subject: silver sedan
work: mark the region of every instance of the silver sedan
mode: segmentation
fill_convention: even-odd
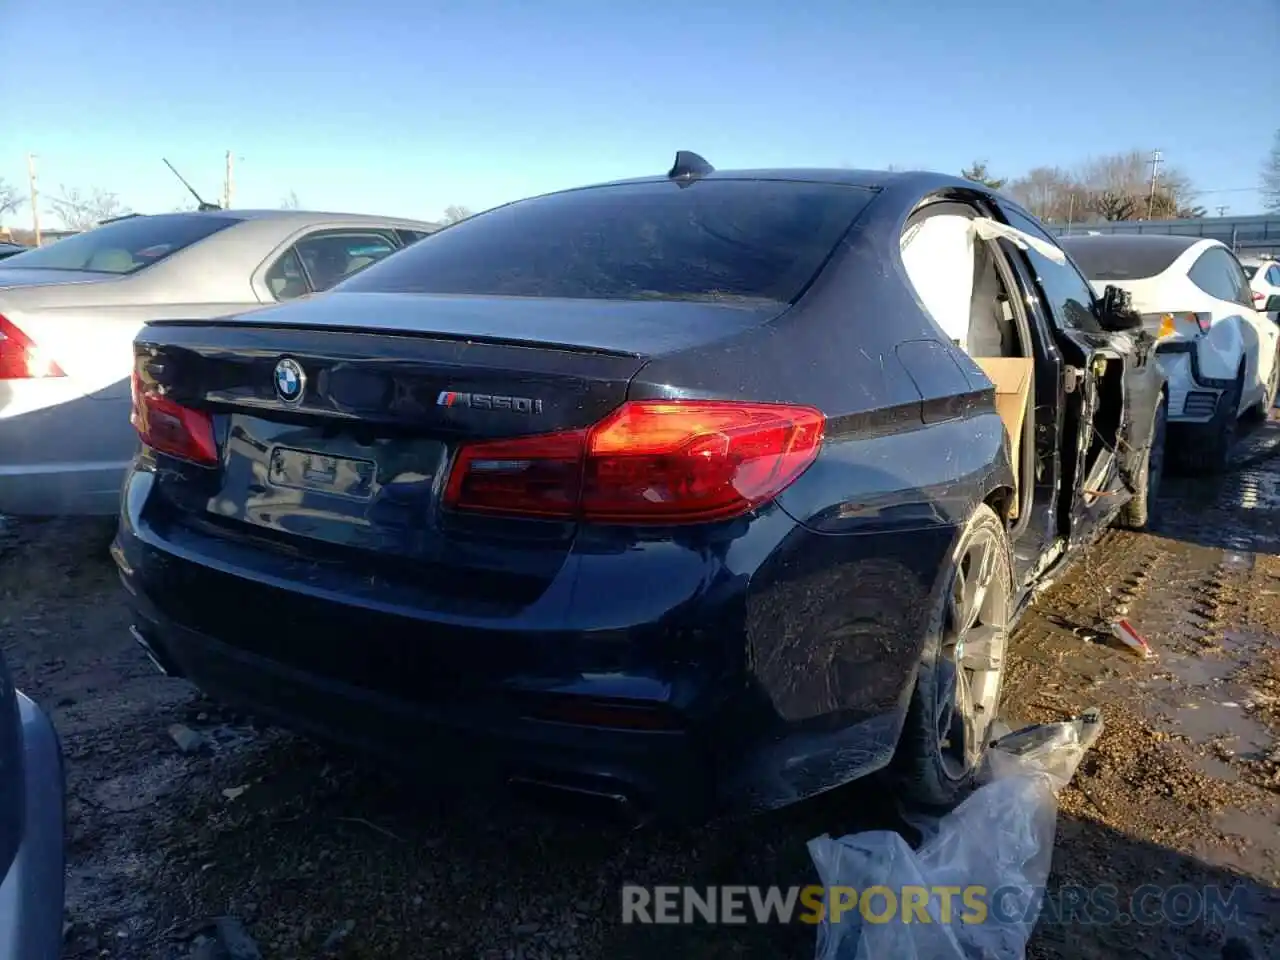
[[[373,262],[427,236],[439,226],[425,222],[371,216],[280,211],[218,210],[123,218],[0,261],[0,515],[111,515],[117,511],[120,483],[137,444],[130,424],[132,340],[146,321],[168,317],[213,318],[324,291]]]

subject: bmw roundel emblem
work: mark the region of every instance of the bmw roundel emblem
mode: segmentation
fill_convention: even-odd
[[[296,403],[302,399],[304,392],[306,380],[306,375],[299,363],[290,358],[283,358],[275,365],[274,376],[275,389],[280,399],[287,403]]]

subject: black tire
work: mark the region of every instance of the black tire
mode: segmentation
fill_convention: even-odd
[[[1165,444],[1167,433],[1167,409],[1165,396],[1162,392],[1158,398],[1152,419],[1151,440],[1133,468],[1129,480],[1134,495],[1122,510],[1119,519],[1119,525],[1132,530],[1145,530],[1153,519],[1156,500],[1163,475]]]
[[[1226,468],[1238,434],[1240,397],[1243,390],[1244,370],[1242,366],[1232,387],[1221,394],[1218,408],[1212,421],[1202,427],[1191,427],[1186,430],[1185,439],[1178,444],[1181,463],[1189,472],[1205,475],[1222,473]]]
[[[1275,403],[1278,388],[1280,388],[1280,351],[1278,351],[1276,360],[1273,364],[1272,372],[1266,385],[1263,398],[1247,410],[1248,419],[1255,422],[1265,421],[1269,418],[1270,412]]]
[[[997,716],[1006,658],[1012,588],[1012,565],[1007,532],[1004,523],[990,506],[981,503],[966,524],[944,574],[944,587],[929,622],[928,637],[904,726],[889,773],[900,796],[911,804],[929,807],[952,807],[972,790],[986,753],[991,724]],[[942,702],[948,694],[957,698],[961,677],[968,687],[970,671],[960,666],[961,660],[974,658],[974,650],[959,649],[967,638],[983,658],[985,637],[999,633],[992,669],[982,669],[981,699],[991,705],[983,709],[978,732],[958,749],[951,736],[957,707],[944,717]],[[988,586],[975,603],[981,615],[971,629],[960,631],[961,643],[951,643],[956,633],[956,586],[967,586],[966,571],[976,586],[984,575],[970,566],[974,546],[983,542],[993,565]],[[961,762],[951,753],[965,754]]]

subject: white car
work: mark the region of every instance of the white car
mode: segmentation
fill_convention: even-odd
[[[1276,316],[1279,311],[1269,309],[1269,305],[1276,303],[1271,298],[1280,297],[1280,263],[1269,257],[1250,257],[1241,259],[1241,264],[1250,282],[1256,309],[1267,311],[1273,320],[1280,322],[1280,317]]]
[[[146,321],[161,318],[215,318],[326,290],[355,271],[438,230],[434,224],[382,217],[288,211],[216,210],[123,218],[0,261],[0,515],[113,515],[118,511],[120,485],[138,444],[130,420],[134,337]]]
[[[1128,292],[1144,320],[1144,326],[1157,340],[1157,356],[1169,382],[1170,452],[1190,468],[1212,473],[1225,467],[1241,415],[1267,416],[1275,400],[1280,367],[1277,363],[1278,326],[1255,306],[1254,292],[1239,261],[1227,246],[1217,240],[1163,235],[1117,234],[1062,238],[1062,244],[1100,294],[1108,283]]]

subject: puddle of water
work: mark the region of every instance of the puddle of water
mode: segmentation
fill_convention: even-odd
[[[1226,657],[1209,654],[1202,656],[1187,655],[1175,653],[1165,653],[1161,656],[1160,665],[1174,675],[1175,681],[1188,686],[1199,687],[1216,686],[1226,681],[1239,667],[1239,663]],[[1158,685],[1161,681],[1157,679],[1152,682]]]
[[[1248,510],[1280,510],[1280,475],[1258,470],[1247,470],[1233,476],[1223,491],[1223,498],[1233,507]]]
[[[1224,636],[1222,653],[1186,654],[1165,650],[1153,668],[1153,675],[1137,682],[1137,686],[1150,696],[1143,699],[1143,709],[1161,729],[1185,734],[1192,742],[1203,745],[1217,740],[1237,754],[1249,755],[1266,751],[1272,742],[1270,731],[1262,722],[1252,717],[1244,707],[1254,695],[1247,687],[1231,679],[1247,656],[1269,641],[1259,635],[1233,631]]]
[[[1233,783],[1239,780],[1239,772],[1229,762],[1210,755],[1194,755],[1189,758],[1192,767],[1205,775],[1224,782]]]
[[[1269,730],[1261,723],[1248,716],[1240,705],[1245,695],[1241,692],[1240,699],[1226,698],[1219,702],[1207,697],[1191,697],[1173,709],[1173,725],[1194,742],[1203,744],[1219,739],[1237,753],[1255,753],[1264,750],[1271,742]]]
[[[1265,812],[1248,811],[1237,808],[1226,808],[1215,814],[1215,825],[1225,833],[1236,835],[1261,848],[1280,853],[1280,812],[1273,810]]]

